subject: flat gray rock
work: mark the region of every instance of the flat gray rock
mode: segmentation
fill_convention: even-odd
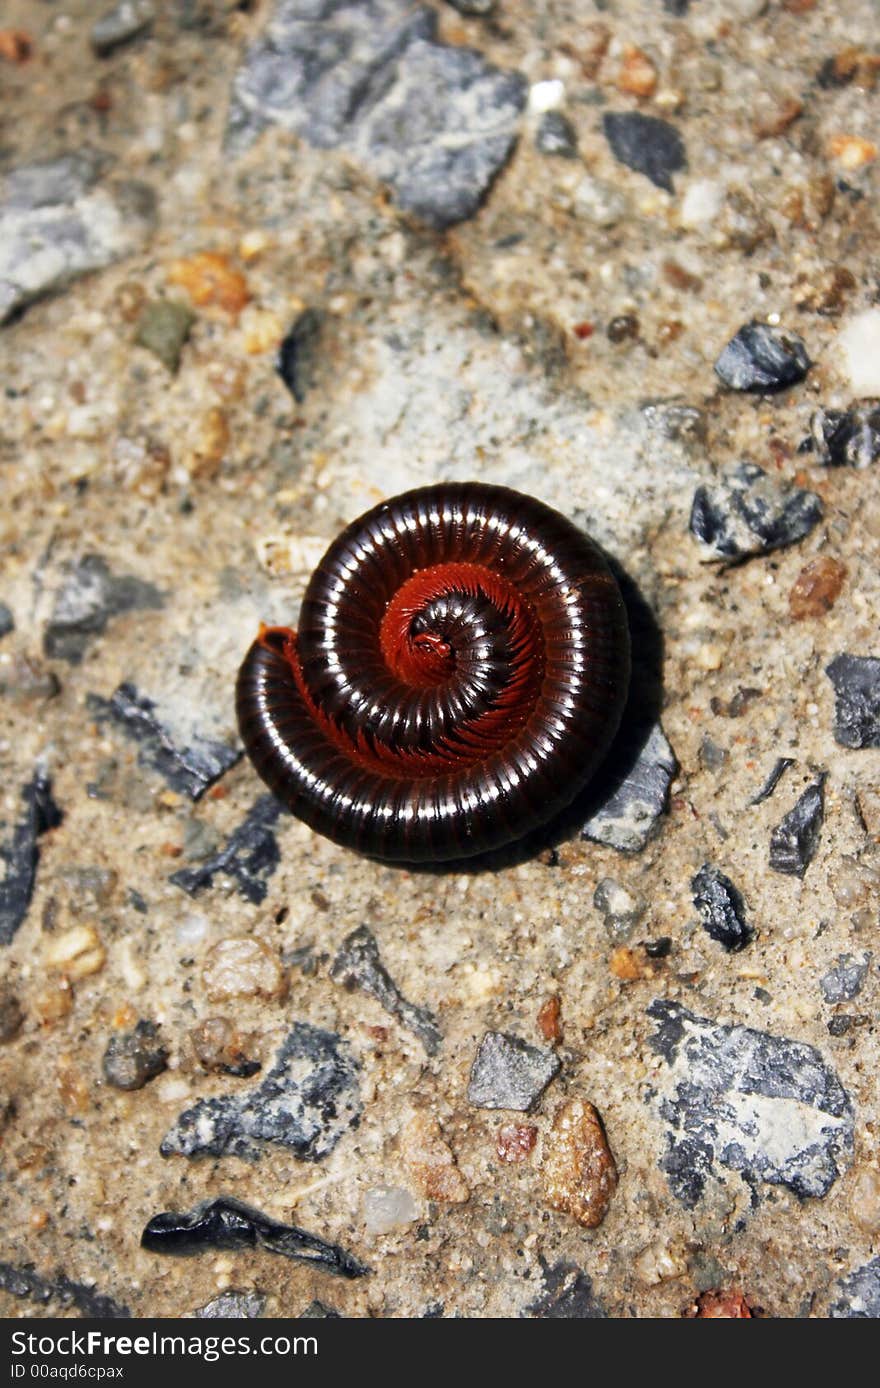
[[[100,181],[106,160],[92,151],[84,150],[11,170],[0,187],[0,325],[37,298],[62,288],[79,275],[101,269],[140,246],[155,217],[152,191],[142,184],[102,186]]]
[[[163,1156],[180,1155],[192,1157],[231,1155],[258,1161],[266,1143],[286,1146],[300,1159],[317,1162],[329,1154],[360,1115],[359,1067],[345,1043],[335,1034],[304,1023],[295,1023],[279,1051],[274,1064],[261,1083],[250,1091],[205,1099],[182,1113],[159,1146]]]
[[[247,147],[266,126],[277,125],[322,148],[345,148],[370,172],[389,185],[397,205],[435,227],[444,227],[473,214],[516,142],[518,118],[525,104],[526,84],[521,75],[492,67],[478,52],[435,42],[437,16],[432,10],[393,0],[279,0],[262,37],[251,47],[233,82],[226,146],[236,153]]]
[[[698,1204],[711,1177],[724,1181],[726,1171],[738,1172],[753,1187],[760,1182],[787,1187],[799,1197],[823,1197],[852,1160],[854,1116],[851,1101],[837,1076],[814,1047],[742,1026],[724,1025],[696,1016],[675,1002],[656,1000],[647,1011],[659,1024],[649,1044],[666,1062],[648,1099],[666,1129],[667,1150],[660,1163],[678,1200],[689,1210]]]
[[[832,1005],[855,998],[861,991],[872,960],[872,952],[865,952],[860,959],[850,954],[841,954],[835,964],[820,980],[820,986],[825,1002]]]
[[[707,558],[715,560],[739,560],[793,544],[806,537],[824,515],[822,500],[816,493],[778,483],[755,464],[744,462],[724,473],[715,483],[701,485],[695,491],[690,520],[690,530],[703,547]]]
[[[833,1304],[829,1312],[829,1318],[880,1318],[880,1257],[876,1257],[837,1283],[838,1298]]]
[[[650,728],[638,753],[623,777],[610,790],[607,799],[591,813],[581,829],[582,837],[628,853],[643,850],[667,808],[669,787],[677,772],[678,766],[674,753],[659,723]]]
[[[479,1108],[528,1112],[536,1105],[541,1095],[560,1070],[561,1062],[554,1052],[530,1045],[517,1037],[502,1032],[487,1032],[482,1038],[473,1063],[467,1092],[468,1102]]]

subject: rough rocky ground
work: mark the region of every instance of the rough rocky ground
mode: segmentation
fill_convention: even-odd
[[[7,0],[0,43],[0,544],[0,853],[3,1314],[190,1315],[225,1295],[213,1314],[431,1316],[880,1315],[880,1155],[876,1090],[880,857],[880,417],[876,7],[867,0],[610,0],[600,5],[500,0],[482,17],[446,3],[156,0],[111,18],[95,0]],[[234,673],[260,619],[293,622],[308,573],[340,526],[384,496],[442,477],[504,482],[552,503],[591,530],[639,592],[635,780],[598,786],[585,839],[575,823],[542,851],[463,871],[411,872],[356,859],[275,810],[235,742]],[[242,1248],[175,1259],[139,1245],[148,1220],[226,1196],[267,1217],[242,1223]],[[337,1245],[310,1264],[280,1222]],[[721,351],[750,322],[774,330],[756,335],[715,375]]]

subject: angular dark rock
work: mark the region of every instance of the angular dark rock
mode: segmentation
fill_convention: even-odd
[[[143,1230],[140,1244],[146,1251],[175,1256],[193,1256],[213,1249],[232,1250],[243,1248],[257,1248],[317,1267],[349,1279],[361,1277],[369,1270],[348,1251],[300,1228],[282,1223],[232,1197],[222,1196],[201,1204],[186,1212],[166,1212],[153,1216]]]
[[[740,893],[731,881],[713,865],[704,864],[691,881],[694,904],[699,911],[703,928],[710,937],[730,952],[736,952],[747,946],[753,938],[753,931],[746,921],[744,904]]]
[[[267,879],[274,872],[280,861],[280,853],[273,828],[282,812],[282,806],[272,795],[264,795],[257,800],[217,854],[191,868],[182,869],[170,876],[169,881],[192,896],[212,885],[215,877],[222,874],[235,882],[240,895],[255,904],[262,902],[267,894]]]
[[[631,736],[643,743],[623,777],[611,782],[608,795],[581,827],[580,836],[624,852],[635,853],[643,850],[667,808],[669,788],[678,770],[678,763],[660,724],[656,723],[646,729],[634,729]]]
[[[61,823],[62,812],[52,798],[50,778],[44,768],[38,765],[30,782],[22,788],[20,797],[24,806],[22,817],[13,827],[10,836],[0,841],[0,863],[6,868],[0,883],[0,945],[9,945],[26,916],[34,888],[40,853],[38,840],[43,834]],[[0,832],[7,826],[0,821]]]
[[[634,897],[614,879],[604,877],[597,885],[593,898],[593,903],[597,910],[602,914],[605,926],[612,940],[617,943],[625,942],[631,937],[646,908],[642,900]]]
[[[376,1000],[389,1013],[418,1037],[429,1056],[436,1055],[442,1043],[442,1034],[432,1013],[427,1008],[417,1006],[405,1000],[381,960],[377,942],[367,926],[361,926],[346,937],[330,969],[330,977],[352,990],[357,988]]]
[[[638,112],[608,113],[604,114],[602,120],[604,133],[615,157],[619,162],[648,178],[652,183],[670,193],[674,193],[673,174],[686,168],[687,162],[684,142],[678,130],[667,121]]]
[[[606,1312],[595,1295],[591,1278],[577,1265],[563,1260],[550,1265],[544,1263],[542,1268],[544,1287],[542,1294],[527,1307],[524,1315],[534,1318],[556,1318],[565,1319],[606,1318]]]
[[[119,727],[126,737],[139,744],[138,766],[157,772],[171,788],[196,800],[242,756],[241,748],[209,737],[193,736],[187,745],[177,740],[180,735],[158,705],[134,685],[127,682],[120,685],[109,700],[94,694],[87,695],[87,708],[98,722],[108,721]]]
[[[258,1161],[266,1143],[279,1144],[292,1150],[301,1160],[319,1161],[330,1153],[348,1129],[358,1122],[361,1110],[358,1076],[359,1067],[346,1045],[336,1034],[302,1023],[296,1023],[283,1043],[269,1072],[258,1086],[246,1092],[204,1099],[182,1112],[160,1145],[162,1156],[179,1155],[190,1157],[230,1155]]]
[[[826,777],[824,773],[806,788],[793,807],[772,831],[769,850],[769,865],[773,871],[802,878],[817,849],[824,817],[824,785]]]
[[[121,1090],[130,1091],[139,1089],[167,1068],[168,1051],[158,1040],[159,1030],[157,1024],[149,1020],[141,1019],[131,1031],[117,1034],[111,1037],[106,1047],[102,1061],[102,1069],[107,1083]]]
[[[438,228],[473,214],[515,143],[517,120],[525,102],[525,81],[519,74],[495,70],[479,53],[435,42],[438,18],[433,10],[401,0],[279,0],[262,37],[250,48],[235,78],[226,141],[233,152],[245,148],[267,125],[278,124],[321,148],[345,147],[370,171],[390,184],[397,204]]]
[[[494,10],[497,0],[447,0],[448,4],[462,15],[473,17],[484,17]]]
[[[281,343],[276,363],[276,370],[297,402],[302,404],[313,379],[316,355],[321,333],[322,315],[313,309],[307,309],[299,315]]]
[[[262,1293],[255,1290],[239,1290],[231,1289],[222,1293],[194,1312],[196,1318],[204,1319],[257,1318],[261,1316],[266,1303],[266,1298]]]
[[[196,321],[196,315],[188,305],[178,300],[161,298],[146,303],[138,320],[134,340],[135,344],[153,353],[172,375],[176,374],[179,368],[184,346]]]
[[[8,634],[13,630],[15,625],[13,615],[11,611],[4,603],[0,602],[0,639]]]
[[[880,1319],[880,1255],[837,1282],[838,1299],[833,1303],[829,1311],[829,1318],[865,1318]]]
[[[560,112],[551,110],[544,113],[539,120],[535,135],[535,147],[540,153],[567,158],[576,158],[578,151],[577,133],[570,120]]]
[[[762,786],[749,803],[752,806],[758,805],[772,796],[782,777],[791,766],[795,764],[794,759],[780,756],[776,761]]]
[[[311,1319],[342,1318],[339,1312],[317,1299],[314,1299],[301,1313],[298,1319]]]
[[[53,1279],[44,1277],[35,1271],[32,1265],[17,1266],[7,1262],[0,1262],[0,1289],[16,1297],[29,1300],[42,1306],[54,1303],[60,1309],[75,1308],[83,1317],[98,1319],[131,1319],[132,1313],[128,1307],[97,1291],[94,1287],[77,1282],[60,1273]]]
[[[648,1045],[667,1062],[647,1100],[666,1127],[667,1151],[661,1162],[675,1196],[689,1209],[700,1201],[709,1177],[725,1181],[723,1169],[740,1173],[751,1186],[758,1182],[785,1186],[800,1198],[824,1196],[852,1160],[854,1117],[850,1098],[820,1053],[809,1045],[742,1026],[722,1025],[695,1015],[672,1001],[656,1000],[647,1011],[660,1025]]]
[[[53,611],[44,633],[43,644],[45,654],[51,658],[62,659],[75,664],[80,662],[91,639],[104,632],[111,618],[133,610],[160,610],[164,604],[164,595],[150,583],[130,575],[116,577],[112,574],[106,561],[99,555],[89,554],[68,569],[63,583],[57,594]]]
[[[479,1108],[528,1112],[535,1107],[544,1091],[561,1069],[561,1062],[553,1051],[533,1046],[517,1037],[502,1032],[486,1032],[481,1040],[472,1066],[467,1093],[468,1102]]]
[[[803,341],[795,334],[758,322],[750,322],[739,329],[715,362],[715,371],[722,383],[734,390],[766,393],[782,390],[804,380],[812,364]]]
[[[853,999],[861,992],[873,955],[869,952],[865,952],[860,960],[851,954],[843,954],[839,956],[837,962],[820,980],[820,986],[825,1002],[832,1005]]]
[[[120,0],[93,24],[90,35],[91,46],[97,56],[107,56],[117,48],[144,32],[151,26],[155,16],[155,7],[152,0]]]
[[[25,1014],[19,999],[9,986],[3,984],[0,988],[0,1044],[4,1044],[14,1039],[23,1024]]]
[[[798,453],[812,452],[820,464],[833,467],[844,466],[866,468],[880,457],[880,404],[854,405],[847,411],[818,409],[812,416],[810,422],[810,435],[799,444]]]
[[[155,196],[145,184],[115,185],[111,190],[99,185],[107,162],[104,157],[86,148],[49,160],[15,168],[6,176],[0,195],[0,325],[39,297],[64,287],[74,278],[107,265],[138,247],[155,219]]]
[[[844,653],[837,656],[825,669],[834,687],[836,698],[834,736],[839,745],[853,749],[873,748],[880,747],[880,658],[858,656]]]
[[[808,491],[781,485],[755,464],[744,462],[722,475],[716,483],[700,485],[695,491],[690,520],[690,531],[707,549],[709,559],[739,560],[793,544],[804,538],[823,517],[823,506],[819,495]]]

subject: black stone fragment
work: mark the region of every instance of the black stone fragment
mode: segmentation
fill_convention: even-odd
[[[802,878],[817,849],[824,816],[824,784],[826,777],[824,772],[801,795],[794,806],[772,831],[769,852],[769,866],[777,872]]]
[[[171,788],[196,800],[242,756],[241,748],[207,737],[194,737],[189,745],[178,745],[170,728],[163,723],[161,711],[152,699],[138,690],[135,685],[125,682],[119,686],[109,700],[94,694],[87,695],[87,708],[98,722],[108,721],[119,727],[126,737],[139,744],[138,766],[157,772]]]
[[[323,320],[322,316],[316,309],[306,309],[297,318],[281,343],[276,362],[276,370],[294,398],[300,404],[304,402],[308,389],[313,385]]]
[[[4,1044],[12,1040],[18,1033],[24,1021],[24,1012],[17,996],[8,986],[4,985],[0,987],[0,1044]]]
[[[816,75],[817,85],[824,90],[828,90],[847,86],[854,80],[857,69],[856,63],[849,64],[839,62],[837,55],[832,55],[823,61]]]
[[[615,157],[619,162],[649,178],[652,183],[670,193],[674,192],[672,175],[686,168],[687,161],[684,142],[678,130],[672,125],[664,120],[637,112],[609,113],[603,114],[603,130]]]
[[[529,1112],[535,1107],[544,1091],[561,1069],[561,1063],[554,1051],[533,1046],[515,1036],[499,1032],[486,1032],[481,1040],[472,1066],[467,1093],[468,1102],[479,1108]]]
[[[836,698],[834,736],[839,745],[853,749],[873,748],[880,747],[880,658],[856,656],[842,652],[825,669],[834,687]]]
[[[141,1246],[151,1252],[176,1256],[193,1256],[213,1249],[229,1250],[256,1248],[317,1267],[348,1279],[362,1277],[369,1269],[348,1251],[296,1226],[283,1224],[232,1197],[223,1196],[200,1204],[188,1212],[163,1212],[151,1218],[142,1232]]]
[[[663,936],[651,941],[645,942],[644,946],[647,957],[660,959],[668,957],[672,949],[672,938]]]
[[[861,991],[873,957],[870,952],[865,952],[860,960],[850,954],[843,954],[839,956],[836,963],[820,980],[820,986],[825,1002],[831,1005],[850,1000],[857,996]]]
[[[311,1302],[297,1318],[302,1319],[342,1318],[340,1313],[333,1308],[328,1306],[320,1300],[316,1299]]]
[[[780,756],[775,763],[763,785],[749,803],[753,806],[763,802],[771,797],[785,772],[794,764],[794,759]]]
[[[797,335],[754,321],[741,327],[716,360],[714,369],[720,380],[731,389],[767,393],[784,389],[804,380],[812,364],[803,342]]]
[[[845,411],[818,409],[810,419],[810,434],[799,444],[798,453],[815,453],[816,461],[825,466],[866,468],[880,457],[880,405],[872,404],[856,405]]]
[[[575,129],[570,120],[558,111],[547,111],[541,116],[535,135],[535,147],[540,153],[568,158],[576,158],[578,150],[577,135]]]
[[[302,1023],[295,1023],[281,1047],[271,1068],[258,1086],[246,1092],[204,1099],[182,1112],[160,1145],[160,1154],[194,1157],[233,1155],[248,1160],[259,1160],[267,1142],[289,1148],[302,1160],[319,1161],[330,1153],[348,1129],[357,1124],[360,1116],[359,1065],[337,1034]]]
[[[37,1273],[31,1265],[19,1266],[6,1262],[0,1262],[0,1289],[18,1298],[30,1300],[39,1305],[54,1303],[61,1309],[74,1308],[84,1317],[98,1319],[129,1319],[132,1314],[128,1307],[117,1302],[112,1298],[96,1291],[94,1287],[74,1281],[60,1272],[55,1278],[46,1278]]]
[[[61,823],[62,812],[52,798],[50,778],[43,767],[37,766],[30,782],[20,791],[24,807],[21,819],[13,826],[11,835],[0,843],[0,863],[6,868],[0,884],[0,945],[9,945],[26,916],[33,892],[40,853],[38,841],[43,834]],[[0,831],[7,827],[0,821]]]
[[[820,497],[812,492],[779,484],[755,464],[744,462],[723,475],[716,484],[700,485],[695,491],[690,519],[690,531],[709,551],[709,558],[736,561],[793,544],[804,538],[822,518],[823,506]]]
[[[228,1289],[194,1312],[195,1317],[202,1319],[255,1318],[261,1317],[267,1298],[259,1291]]]
[[[746,947],[753,938],[753,931],[746,921],[744,904],[740,893],[730,880],[715,867],[705,863],[691,881],[694,904],[700,913],[703,928],[710,937],[730,952],[736,952]]]
[[[688,13],[690,5],[690,0],[663,0],[663,8],[669,14],[675,17],[682,17]]]
[[[863,1318],[880,1319],[880,1255],[840,1280],[837,1284],[839,1296],[829,1310],[829,1318]]]
[[[155,7],[152,0],[120,0],[93,24],[90,35],[91,46],[97,56],[104,57],[150,28],[155,17]]]
[[[433,1015],[429,1010],[406,1001],[381,961],[377,941],[364,924],[346,937],[330,969],[330,976],[350,990],[358,988],[374,999],[389,1013],[418,1037],[429,1056],[436,1055],[442,1043],[442,1034]]]
[[[824,1196],[853,1157],[854,1114],[849,1096],[818,1050],[808,1045],[743,1026],[726,1026],[693,1014],[673,1001],[655,1000],[647,1010],[659,1028],[648,1044],[666,1063],[647,1099],[666,1128],[667,1151],[660,1162],[676,1198],[691,1210],[703,1196],[709,1177],[724,1181],[724,1169],[740,1173],[753,1188],[760,1182],[785,1186],[800,1198]]]
[[[636,755],[630,759],[624,774],[618,777],[609,768],[607,778],[608,796],[595,808],[581,828],[580,836],[624,852],[635,853],[644,849],[667,809],[669,788],[678,770],[677,760],[659,722],[646,727],[633,726],[624,731],[623,738],[629,746],[638,748]]]
[[[542,1259],[542,1270],[544,1286],[543,1293],[526,1308],[525,1315],[534,1318],[580,1319],[588,1318],[606,1318],[606,1312],[594,1293],[592,1281],[588,1274],[575,1264],[563,1260],[549,1265]]]
[[[51,618],[45,630],[43,642],[45,655],[75,664],[80,662],[91,639],[103,633],[111,618],[133,610],[158,610],[164,606],[164,595],[152,584],[130,575],[116,576],[112,574],[106,561],[100,555],[90,554],[68,569],[64,582],[57,595]]]
[[[192,896],[212,884],[216,875],[223,874],[233,879],[241,896],[255,904],[262,902],[267,894],[267,878],[274,872],[280,861],[280,853],[273,829],[283,809],[272,795],[264,795],[257,800],[239,826],[234,830],[218,853],[194,867],[183,869],[171,875],[170,881]]]
[[[10,608],[0,601],[0,639],[10,633],[14,628],[14,618]]]
[[[167,1068],[168,1051],[158,1040],[159,1030],[158,1024],[142,1018],[131,1031],[117,1034],[111,1037],[104,1052],[102,1067],[106,1081],[116,1088],[127,1091],[140,1089]]]
[[[459,13],[465,16],[474,17],[482,17],[488,15],[495,8],[496,0],[447,0],[447,3]]]

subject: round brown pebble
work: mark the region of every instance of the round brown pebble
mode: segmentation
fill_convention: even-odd
[[[839,596],[846,576],[846,568],[839,561],[827,556],[819,556],[811,561],[801,570],[789,594],[789,607],[791,615],[795,620],[822,617],[831,609]]]
[[[569,1213],[583,1227],[594,1228],[602,1222],[618,1182],[616,1163],[608,1145],[600,1116],[592,1104],[576,1097],[564,1102],[554,1116],[552,1126],[544,1141],[542,1172],[546,1197],[551,1207]]]
[[[505,1124],[497,1132],[496,1150],[499,1160],[506,1163],[515,1163],[524,1161],[535,1147],[538,1131],[535,1126],[519,1124]]]

